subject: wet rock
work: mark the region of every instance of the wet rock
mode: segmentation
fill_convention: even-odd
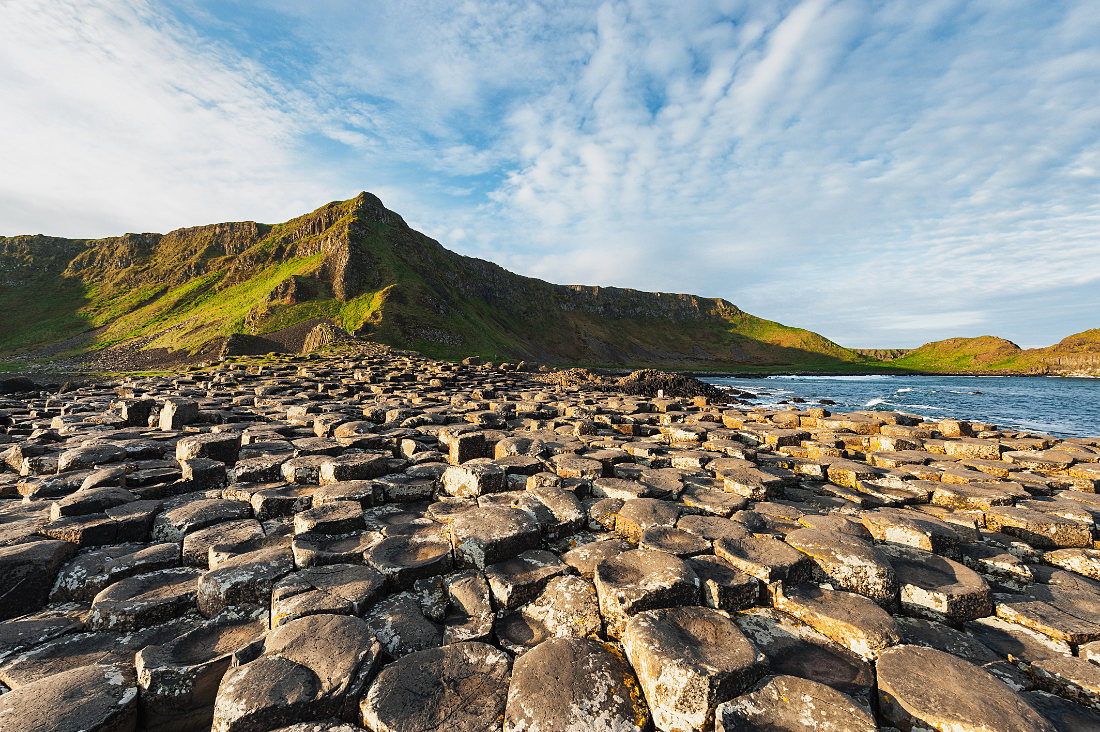
[[[376,532],[364,532],[346,535],[332,535],[309,533],[295,535],[292,543],[295,565],[299,568],[305,568],[337,564],[358,563],[364,561],[364,553],[383,539],[381,534]]]
[[[764,658],[727,617],[712,609],[697,607],[678,607],[641,612],[631,619],[622,635],[623,646],[643,688],[656,726],[663,730],[706,730],[713,725],[715,707],[722,700],[738,695],[763,675],[766,669]]]
[[[870,714],[846,695],[828,686],[808,679],[785,675],[771,677],[758,690],[719,705],[716,715],[715,732],[797,732],[813,729],[853,732],[872,732],[878,728]]]
[[[482,732],[502,728],[511,672],[511,663],[505,654],[489,645],[471,642],[450,645],[407,655],[382,670],[361,702],[362,723],[374,732]]]
[[[876,665],[879,690],[879,712],[888,722],[901,729],[921,728],[965,730],[1040,730],[1053,732],[1054,726],[1041,717],[1023,698],[987,672],[949,654],[930,648],[909,645],[886,650],[880,656]]]
[[[555,638],[543,642],[515,662],[508,692],[504,728],[508,732],[640,732],[649,726],[649,713],[632,670],[619,652],[609,645],[595,640],[576,638]]]

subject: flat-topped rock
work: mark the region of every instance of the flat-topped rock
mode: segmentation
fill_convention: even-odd
[[[382,669],[361,702],[362,723],[374,732],[481,732],[502,728],[511,677],[511,663],[506,654],[486,644],[469,642],[455,644],[410,654]]]
[[[870,660],[875,658],[885,649],[900,642],[900,632],[896,622],[886,611],[869,599],[856,594],[806,584],[790,587],[785,587],[774,595],[773,602],[776,608],[800,620],[832,640],[847,648],[862,658]]]
[[[697,607],[678,607],[646,611],[632,617],[622,635],[624,649],[637,674],[657,728],[673,730],[706,730],[713,727],[715,707],[723,700],[740,694],[765,673],[764,658],[729,618],[712,609]]]
[[[642,611],[695,604],[700,596],[699,579],[684,561],[668,553],[639,549],[625,552],[601,562],[595,570],[595,583],[601,612],[607,625],[607,633],[617,638],[625,629],[630,618]]]
[[[759,689],[722,704],[717,708],[714,732],[801,732],[812,729],[833,730],[840,732],[872,732],[878,728],[869,712],[842,693],[826,685],[794,676],[781,675],[771,677]]]
[[[897,578],[888,556],[868,543],[843,532],[806,528],[793,531],[785,537],[786,543],[810,557],[824,580],[831,582],[840,588],[866,596],[886,606],[892,605],[896,600],[899,587]]]
[[[1056,728],[1040,716],[1023,698],[987,672],[949,654],[927,647],[908,645],[886,650],[879,656],[876,666],[878,681],[880,714],[891,724],[901,729],[924,728],[968,731],[1001,730],[1005,732],[1026,731],[1052,731]]]
[[[557,638],[545,641],[515,661],[508,692],[504,728],[508,732],[590,732],[640,732],[649,726],[650,715],[631,667],[613,646],[593,640],[569,638]]]

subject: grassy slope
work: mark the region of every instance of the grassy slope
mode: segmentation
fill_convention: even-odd
[[[957,338],[929,343],[907,353],[902,357],[886,362],[887,366],[912,370],[929,371],[1006,372],[1034,373],[1057,372],[1061,367],[1070,368],[1077,367],[1094,368],[1100,364],[1100,329],[1092,329],[1067,337],[1057,344],[1045,348],[1021,349],[1010,341],[990,336],[974,338]]]
[[[427,237],[399,224],[365,219],[360,198],[332,204],[274,227],[249,222],[183,229],[166,235],[133,235],[91,242],[33,237],[0,238],[0,275],[15,273],[0,289],[0,352],[26,351],[95,328],[102,328],[79,349],[103,347],[141,337],[151,338],[147,345],[196,352],[213,339],[240,332],[262,335],[314,318],[332,319],[341,328],[436,357],[457,358],[475,354],[494,360],[531,360],[590,365],[653,365],[695,369],[868,371],[885,369],[938,371],[1033,369],[1045,356],[996,338],[956,339],[929,344],[887,363],[836,344],[815,333],[752,316],[718,300],[555,285],[509,273],[495,265],[454,254]],[[362,280],[343,300],[336,297],[330,268],[333,242],[347,242],[363,256]],[[303,301],[276,300],[269,293],[292,276],[307,284],[314,294]],[[1068,354],[1100,344],[1100,331],[1091,331],[1059,345]]]

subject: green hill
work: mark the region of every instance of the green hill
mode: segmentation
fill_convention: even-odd
[[[74,240],[36,235],[0,238],[0,353],[55,357],[124,347],[197,359],[235,348],[271,349],[314,324],[328,321],[350,333],[447,359],[476,355],[495,360],[526,359],[549,363],[743,370],[853,370],[878,363],[817,334],[755,317],[722,299],[577,285],[562,286],[514,274],[492,263],[455,254],[412,228],[371,194],[363,193],[349,201],[336,202],[282,224],[228,223],[183,229],[164,234],[133,234],[97,240]]]
[[[936,372],[1009,373],[1093,376],[1100,375],[1100,329],[1092,329],[1067,337],[1055,345],[1043,348],[1023,349],[1008,340],[991,336],[972,338],[955,338],[928,343],[910,351],[900,351],[898,356],[884,361],[885,366],[909,370]]]

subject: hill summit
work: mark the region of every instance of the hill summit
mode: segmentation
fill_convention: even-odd
[[[42,356],[127,352],[136,366],[209,357],[220,353],[300,350],[311,333],[348,334],[446,359],[475,355],[496,360],[726,369],[848,369],[878,362],[811,332],[758,318],[721,299],[607,287],[555,284],[514,274],[490,262],[455,254],[413,228],[372,194],[364,192],[350,200],[334,202],[282,224],[236,222],[186,228],[163,234],[146,233],[84,240],[35,235],[0,238],[0,353]]]

